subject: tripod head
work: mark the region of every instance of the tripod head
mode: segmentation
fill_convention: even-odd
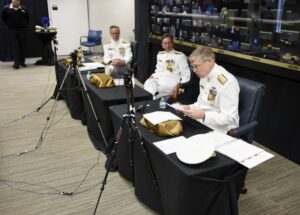
[[[127,95],[127,109],[128,113],[134,114],[136,112],[135,110],[134,101],[133,88],[132,77],[133,71],[130,69],[128,68],[127,67],[123,73],[124,79],[124,85],[126,89]]]
[[[81,65],[81,61],[82,53],[80,51],[76,50],[73,50],[75,51],[71,53],[70,56],[70,60],[69,65],[72,65],[73,69],[76,69],[78,65],[79,66]]]

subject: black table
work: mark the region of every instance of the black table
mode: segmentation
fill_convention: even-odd
[[[127,100],[127,92],[125,86],[118,86],[111,88],[98,88],[90,83],[90,81],[86,79],[86,76],[83,76],[84,80],[92,102],[94,106],[96,114],[99,120],[106,140],[109,146],[114,140],[114,136],[113,127],[109,106],[112,106],[121,104],[125,104]],[[86,112],[87,120],[87,127],[89,136],[93,143],[96,149],[100,150],[106,154],[107,154],[107,146],[106,146],[98,126],[94,115],[88,101],[86,96],[84,96],[84,104]],[[133,91],[134,97],[134,101],[152,100],[152,95],[148,92],[136,85]],[[123,114],[127,113],[125,111]]]
[[[54,53],[52,48],[51,43],[55,36],[56,36],[57,32],[35,32],[35,34],[37,37],[42,43],[42,59],[35,62],[37,63],[34,64],[39,65],[46,65],[50,66],[55,64],[54,57]]]
[[[60,96],[65,100],[70,112],[72,118],[85,121],[84,116],[84,108],[82,94],[80,89],[78,80],[72,68],[70,68],[69,72],[61,92],[60,91]],[[68,69],[69,68],[65,66],[62,61],[58,61],[58,81],[57,85],[60,86],[62,83],[64,77]]]
[[[144,127],[137,123],[144,140],[155,175],[157,179],[159,190],[156,189],[152,180],[151,172],[147,165],[146,159],[141,149],[141,145],[137,143],[134,144],[134,179],[135,193],[140,200],[152,209],[164,214],[176,215],[211,214],[229,215],[238,214],[238,210],[237,203],[240,191],[247,172],[247,169],[236,162],[220,154],[203,163],[196,165],[187,165],[179,161],[175,153],[166,155],[155,146],[153,142],[165,139],[154,134]],[[128,132],[126,128],[122,135],[121,140],[118,146],[117,156],[119,173],[127,179],[132,180],[132,169],[129,163],[130,154],[128,140]],[[183,117],[183,136],[188,137],[196,134],[208,132],[210,129],[196,121],[186,117]],[[120,106],[111,107],[112,117],[114,124],[114,130],[117,131],[120,125],[120,121],[122,114],[126,109],[126,105],[118,105]],[[158,101],[149,101],[150,107],[146,107],[145,112],[151,112],[159,109],[158,105]],[[138,122],[142,114],[139,113],[135,115]],[[171,108],[166,109],[171,111]]]
[[[75,119],[81,120],[83,124],[86,124],[86,120],[84,106],[82,94],[79,82],[77,77],[74,72],[75,71],[71,68],[70,67],[69,72],[69,73],[65,81],[64,85],[60,94],[60,97],[64,99],[70,111],[71,116],[74,120]],[[63,61],[59,61],[58,63],[57,74],[58,79],[57,82],[58,88],[59,88],[68,69],[68,67],[64,65]],[[96,69],[98,70],[93,70],[93,72],[104,72],[104,69]],[[85,62],[93,62],[93,61],[87,58]],[[84,75],[88,72],[86,71],[82,71],[81,74]]]

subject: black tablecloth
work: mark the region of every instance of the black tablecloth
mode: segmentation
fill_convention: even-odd
[[[35,32],[35,34],[37,37],[42,43],[42,59],[37,61],[35,64],[38,65],[54,65],[55,61],[54,60],[54,53],[52,48],[51,43],[54,37],[56,36],[57,32]]]
[[[108,108],[110,106],[126,103],[127,99],[127,92],[125,86],[118,86],[111,88],[98,88],[90,83],[86,78],[86,76],[83,76],[88,91],[92,102],[94,106],[96,114],[98,118],[105,137],[108,145],[110,145],[114,140],[113,124],[112,123],[111,115]],[[94,115],[88,101],[86,95],[84,98],[84,102],[87,118],[87,122],[88,134],[94,145],[98,150],[100,150],[106,154],[107,153],[107,149],[98,126]],[[152,99],[152,95],[148,92],[136,85],[133,91],[135,101],[139,101],[148,100]],[[123,114],[127,111],[125,110]]]
[[[82,94],[79,82],[72,68],[69,69],[69,74],[68,74],[61,92],[60,95],[66,102],[71,114],[72,118],[80,120],[82,120],[83,124],[86,124],[86,120],[84,106]],[[57,82],[58,88],[59,88],[68,69],[68,67],[64,65],[63,61],[59,61],[58,64],[58,78]],[[98,70],[93,70],[93,74],[95,72],[104,72],[104,69],[96,69]],[[93,61],[87,58],[85,62],[93,62]],[[81,74],[84,75],[88,72],[86,71],[82,71]]]
[[[74,75],[74,71],[71,67],[68,73],[68,74],[61,92],[60,93],[61,97],[65,100],[68,107],[70,111],[72,118],[85,121],[84,116],[84,107],[82,95],[76,75]],[[69,68],[65,66],[61,60],[60,62],[58,62],[58,83],[59,87],[62,83],[64,77],[68,69]]]
[[[161,213],[173,215],[214,214],[227,215],[238,214],[238,210],[237,203],[242,184],[248,170],[236,162],[220,154],[203,163],[196,165],[187,165],[179,161],[175,153],[166,155],[155,146],[153,142],[165,139],[154,134],[144,127],[137,123],[144,140],[145,145],[158,183],[159,190],[156,189],[152,180],[151,172],[147,165],[146,158],[139,143],[134,143],[134,177],[135,193],[140,200],[151,208]],[[132,181],[133,172],[129,162],[130,156],[130,147],[128,143],[128,132],[125,128],[117,149],[117,156],[119,171],[121,175]],[[196,134],[208,132],[210,129],[194,120],[181,116],[183,119],[183,136],[188,137]],[[114,130],[117,131],[120,125],[120,121],[122,114],[126,109],[126,105],[120,105],[111,108],[114,125]],[[151,112],[159,109],[157,101],[149,101],[150,106],[145,109],[146,112]],[[138,122],[141,118],[141,113],[135,115]]]

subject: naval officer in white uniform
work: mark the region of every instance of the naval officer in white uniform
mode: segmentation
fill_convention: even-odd
[[[115,70],[126,67],[130,68],[129,64],[131,63],[132,57],[131,46],[130,42],[120,38],[120,29],[117,25],[113,25],[111,26],[110,27],[110,34],[112,39],[104,44],[104,54],[103,61],[107,66],[108,64],[109,71],[107,72],[112,72]]]
[[[151,93],[155,98],[157,98],[168,95],[171,95],[175,89],[177,84],[187,82],[190,78],[190,70],[188,64],[187,59],[184,53],[174,50],[173,36],[168,33],[162,36],[162,47],[164,51],[159,52],[157,56],[157,62],[155,72],[148,78],[144,84],[144,89]]]
[[[239,116],[238,109],[240,88],[236,78],[224,68],[215,62],[215,56],[211,48],[207,47],[203,47],[195,50],[189,57],[193,70],[200,79],[200,93],[197,100],[194,104],[187,106],[185,104],[183,113],[192,118],[198,120],[212,129],[225,133],[231,129],[239,126]]]

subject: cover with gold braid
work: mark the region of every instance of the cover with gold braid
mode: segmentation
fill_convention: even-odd
[[[104,73],[96,73],[91,75],[90,80],[91,83],[99,88],[110,88],[115,86],[112,76],[110,76]]]
[[[160,123],[158,125],[154,125],[147,120],[143,117],[140,121],[141,124],[145,127],[149,129],[153,132],[159,136],[167,137],[168,136],[177,136],[181,134],[182,134],[183,128],[181,122],[177,120],[171,120]]]

